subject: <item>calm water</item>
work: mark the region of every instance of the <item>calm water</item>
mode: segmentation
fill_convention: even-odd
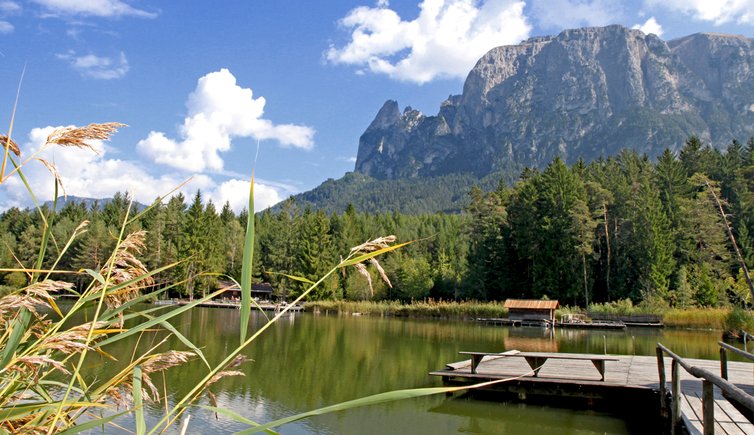
[[[440,380],[427,376],[427,372],[443,368],[445,363],[460,360],[458,351],[467,350],[498,352],[508,349],[547,351],[653,355],[658,340],[684,357],[717,359],[720,332],[692,331],[665,329],[630,329],[626,331],[593,331],[558,329],[553,334],[541,328],[512,328],[468,322],[297,314],[282,321],[263,334],[245,353],[254,360],[241,367],[247,376],[225,379],[212,387],[220,405],[257,422],[265,422],[327,405],[395,389],[441,386]],[[286,434],[381,434],[404,433],[439,435],[447,433],[582,434],[631,433],[632,424],[611,413],[548,407],[439,395],[431,397],[407,400],[315,417],[281,427],[279,431]],[[238,343],[239,310],[198,308],[173,322],[182,333],[201,346],[210,362],[217,361]],[[217,418],[210,412],[197,408],[191,411],[189,434],[228,433],[246,428],[221,415]],[[185,394],[206,372],[206,367],[197,362],[171,371],[168,377],[169,395]],[[97,360],[91,369],[100,376],[107,376],[112,364]],[[130,355],[135,341],[112,350],[114,354]],[[159,417],[159,406],[148,410],[153,422]],[[138,346],[145,347],[158,337],[142,338]],[[168,346],[183,350],[180,341],[169,339]],[[254,327],[261,325],[264,319],[255,313]]]

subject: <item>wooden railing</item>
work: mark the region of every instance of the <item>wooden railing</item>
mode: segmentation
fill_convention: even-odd
[[[731,351],[732,353],[749,360],[754,361],[754,355],[748,352],[722,342],[718,342],[720,349],[721,376],[722,377],[727,380],[728,379],[727,360],[728,362],[727,353]]]
[[[672,359],[671,372],[671,393],[672,397],[670,413],[671,417],[671,433],[677,433],[681,418],[680,406],[681,400],[679,366],[684,368],[691,375],[702,380],[702,392],[703,422],[704,434],[714,434],[714,385],[721,389],[725,398],[729,400],[734,400],[754,412],[754,398],[750,395],[727,380],[727,357],[722,353],[734,350],[744,352],[721,342],[721,377],[705,369],[693,366],[658,342],[656,349],[660,382],[661,409],[667,414],[667,405],[665,399],[667,394],[664,357],[664,353]]]

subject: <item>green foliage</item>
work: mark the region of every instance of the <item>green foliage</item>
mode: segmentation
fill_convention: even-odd
[[[454,319],[501,318],[507,316],[507,311],[500,302],[478,302],[474,301],[460,302],[428,299],[421,301],[412,300],[409,304],[396,301],[321,301],[307,302],[304,307],[306,311],[325,313],[332,312],[349,315],[354,313],[377,316],[414,317],[426,317]]]
[[[633,304],[633,302],[629,299],[623,299],[616,301],[589,305],[588,310],[591,313],[618,315],[628,316],[634,314],[649,314],[648,312],[641,310]]]
[[[633,151],[588,163],[581,161],[570,167],[557,158],[544,170],[526,169],[514,185],[498,176],[485,179],[475,188],[473,177],[459,176],[423,180],[378,182],[360,174],[347,174],[342,180],[325,182],[317,194],[340,201],[317,210],[309,206],[320,199],[289,199],[272,209],[253,215],[256,232],[253,280],[271,282],[277,297],[291,300],[307,288],[302,282],[289,279],[284,274],[301,276],[313,281],[353,247],[380,235],[393,234],[400,240],[422,240],[381,263],[394,288],[387,287],[371,266],[372,290],[363,276],[350,269],[330,277],[308,296],[309,300],[336,299],[421,299],[426,298],[491,300],[550,297],[564,304],[582,305],[628,299],[637,304],[690,308],[752,303],[744,290],[740,267],[732,261],[731,249],[719,212],[709,197],[713,191],[722,198],[744,257],[751,267],[754,259],[754,142],[729,144],[725,153],[707,147],[693,137],[683,147],[679,158],[667,149],[655,163]],[[182,258],[188,260],[177,267],[160,272],[154,279],[158,287],[181,282],[177,290],[188,297],[201,296],[214,288],[214,278],[201,272],[216,271],[232,276],[240,275],[243,234],[250,215],[245,210],[236,216],[226,203],[219,212],[197,192],[189,205],[180,193],[164,203],[156,203],[132,229],[147,229],[146,264],[154,269]],[[66,202],[54,223],[43,264],[49,266],[59,249],[54,240],[64,240],[74,231],[77,220],[89,220],[87,232],[76,239],[63,266],[71,270],[100,268],[113,246],[128,194],[119,194],[103,207]],[[0,215],[3,246],[11,247],[0,252],[0,266],[9,268],[36,263],[44,224],[38,211],[10,209]],[[24,285],[23,280],[8,273],[0,274],[0,285]],[[425,197],[423,205],[408,205],[411,195]],[[455,213],[422,214],[417,211],[439,209]],[[464,205],[437,208],[442,200]],[[704,172],[711,185],[702,184],[698,171]],[[375,203],[391,211],[375,212]],[[82,289],[84,280],[75,282]]]
[[[394,279],[391,280],[394,286],[394,290],[393,294],[395,298],[406,301],[415,300],[421,300],[429,297],[431,290],[434,285],[432,274],[429,263],[426,259],[421,257],[415,258],[407,256],[400,256],[397,261],[399,264],[394,273]]]
[[[725,318],[724,325],[726,331],[737,334],[741,331],[749,333],[754,330],[754,318],[749,310],[738,307],[734,307]]]
[[[513,179],[508,175],[501,173],[493,173],[481,179],[472,174],[453,174],[429,178],[404,178],[393,180],[378,180],[363,174],[352,172],[337,180],[329,179],[313,190],[294,196],[294,200],[304,208],[309,207],[321,210],[328,214],[341,213],[350,205],[362,212],[374,214],[379,213],[398,212],[407,214],[448,213],[460,213],[470,204],[467,193],[473,186],[480,185],[487,191],[494,189],[501,177],[510,183]],[[274,208],[276,212],[282,210],[279,205]]]
[[[668,310],[663,313],[663,322],[665,326],[672,327],[687,328],[724,330],[725,319],[729,313],[729,309],[719,308],[696,308],[694,309],[672,309]]]

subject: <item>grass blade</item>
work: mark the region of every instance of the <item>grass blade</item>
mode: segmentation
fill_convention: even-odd
[[[239,434],[253,434],[299,420],[305,418],[372,405],[406,399],[426,396],[444,393],[449,393],[471,389],[480,388],[510,380],[511,379],[500,379],[467,386],[453,387],[438,387],[400,390],[373,395],[325,407],[291,416],[254,427],[236,433]]]
[[[311,285],[316,283],[304,277],[296,276],[283,273],[266,271],[265,273],[271,275],[278,275],[286,277],[292,280],[305,283]]]
[[[102,407],[108,406],[100,403],[86,402],[51,402],[53,403],[44,402],[42,403],[34,403],[14,406],[0,409],[0,421],[10,420],[16,418],[38,413],[45,410],[53,411],[60,406],[66,407],[77,408]]]
[[[132,394],[134,405],[136,424],[136,435],[144,435],[146,432],[146,424],[144,415],[142,381],[142,370],[140,365],[137,365],[133,371],[133,390]]]
[[[75,426],[59,433],[59,435],[69,435],[81,433],[87,431],[101,427],[104,427],[105,424],[117,418],[125,415],[131,412],[131,409],[125,411],[99,419],[89,421],[80,425]]]
[[[259,423],[254,422],[231,410],[217,407],[202,405],[197,405],[198,407],[212,411],[218,414],[221,414],[226,416],[237,422],[249,425],[250,426],[259,426]],[[269,434],[280,435],[279,433],[269,429],[264,431]]]
[[[28,327],[31,317],[31,313],[26,309],[21,309],[18,316],[13,321],[11,325],[11,332],[8,340],[0,355],[0,370],[4,370],[12,359]]]
[[[198,299],[193,302],[175,309],[161,316],[140,324],[117,335],[106,339],[97,343],[96,347],[100,348],[106,345],[123,339],[130,336],[141,332],[163,322],[215,297],[223,292],[223,290],[219,290],[199,299]]]
[[[175,336],[185,345],[190,348],[193,352],[197,354],[209,369],[213,369],[200,349],[192,342],[177,330],[173,325],[166,321],[164,321],[159,323],[161,326],[169,331]],[[154,319],[154,316],[144,315],[149,319]]]
[[[381,255],[385,253],[393,251],[403,247],[414,242],[413,241],[406,242],[384,248],[371,252],[349,259],[345,260],[339,264],[340,267],[344,267],[351,266]]]
[[[254,214],[254,176],[252,171],[249,194],[247,227],[244,239],[244,243],[242,263],[241,290],[240,336],[240,343],[245,343],[251,310],[251,287],[255,231],[254,224],[255,217]]]

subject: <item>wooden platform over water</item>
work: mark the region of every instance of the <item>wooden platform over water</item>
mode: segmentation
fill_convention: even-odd
[[[459,384],[472,384],[488,380],[518,378],[514,380],[495,385],[493,389],[516,394],[522,399],[530,395],[581,397],[589,400],[621,397],[629,400],[655,400],[660,407],[658,357],[645,356],[609,355],[618,361],[605,361],[605,377],[603,382],[598,371],[589,359],[591,355],[579,354],[569,354],[584,359],[558,359],[548,358],[542,365],[536,377],[532,376],[532,370],[526,358],[500,355],[484,357],[476,368],[476,373],[472,373],[472,360],[466,360],[448,364],[445,369],[429,373],[434,376],[441,376],[446,383]],[[702,381],[681,370],[681,392],[684,397],[681,408],[685,425],[690,433],[703,433],[701,428],[702,412]],[[715,433],[728,434],[754,434],[754,425],[721,395],[719,389],[715,386]],[[754,364],[728,361],[728,379],[749,394],[754,395]],[[687,359],[694,365],[720,374],[720,362],[715,360]],[[666,379],[670,379],[671,358],[665,358]]]
[[[228,300],[210,300],[197,305],[201,307],[219,308],[240,309],[240,301]],[[277,304],[266,302],[262,302],[251,306],[252,311],[260,309],[267,311],[278,311],[285,307],[285,305]],[[193,301],[185,299],[169,299],[165,300],[159,300],[154,302],[155,305],[186,305],[192,303]],[[299,312],[303,311],[303,306],[295,305],[288,309],[289,312]]]

